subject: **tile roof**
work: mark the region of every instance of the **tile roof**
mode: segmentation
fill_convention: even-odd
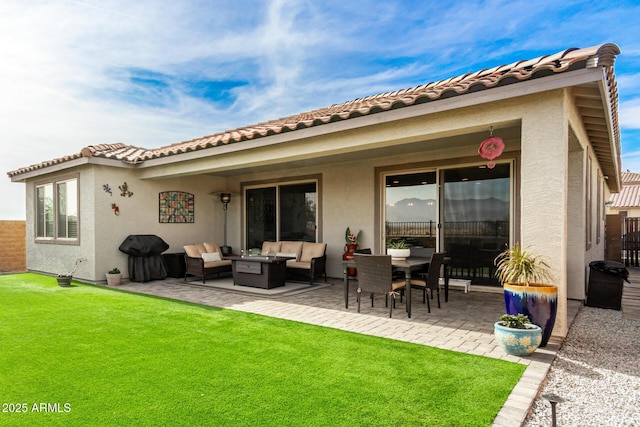
[[[621,172],[623,185],[621,191],[616,194],[612,194],[610,198],[610,208],[625,208],[640,207],[640,173],[628,172]]]
[[[636,173],[628,171],[621,173],[623,185],[632,184],[640,184],[640,173]]]
[[[106,144],[86,147],[79,153],[9,172],[10,177],[81,157],[101,157],[136,164],[149,159],[171,156],[264,137],[349,119],[452,97],[570,71],[599,66],[605,69],[612,109],[611,113],[616,148],[619,162],[620,151],[617,103],[617,89],[613,73],[613,66],[616,55],[620,53],[619,48],[613,44],[605,44],[583,49],[571,48],[552,55],[544,56],[531,60],[520,61],[406,89],[374,95],[299,114],[255,124],[153,149],[146,149],[119,144]]]
[[[640,185],[624,185],[619,193],[612,194],[610,199],[611,203],[609,207],[612,208],[623,208],[640,207]]]

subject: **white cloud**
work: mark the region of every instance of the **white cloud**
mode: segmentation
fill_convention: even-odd
[[[594,13],[591,2],[576,0],[559,3],[546,0],[540,2],[493,0],[467,2],[424,2],[418,7],[411,1],[383,2],[371,0],[274,0],[262,2],[251,0],[136,0],[3,0],[0,4],[0,105],[2,149],[0,171],[4,172],[76,152],[86,145],[117,142],[147,147],[154,147],[386,91],[407,87],[521,59],[574,46],[584,47],[608,41],[623,43],[623,53],[631,60],[640,50],[635,31],[638,7],[600,6]],[[638,129],[637,71],[620,60],[621,125]],[[233,98],[224,104],[196,97],[189,91],[188,82],[201,80],[242,82],[229,90]],[[6,178],[0,181],[0,193],[17,201],[0,207],[0,218],[24,217],[23,186],[10,183]],[[166,76],[162,90],[136,85],[129,80],[133,70]],[[141,99],[135,101],[126,95],[136,92]],[[616,21],[615,26],[601,24]]]
[[[619,103],[619,111],[620,124],[621,128],[634,129],[640,129],[640,99],[635,99]]]

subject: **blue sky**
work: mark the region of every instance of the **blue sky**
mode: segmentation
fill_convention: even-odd
[[[346,101],[381,92],[406,88],[490,67],[557,52],[572,47],[587,47],[609,42],[617,44],[622,52],[615,65],[619,90],[624,170],[640,171],[640,1],[454,1],[296,0],[253,1],[243,0],[179,1],[111,0],[1,0],[0,5],[0,108],[2,144],[0,171],[4,172],[80,151],[84,146],[117,142],[151,148]],[[24,185],[12,182],[5,176],[0,182],[0,219],[25,219]]]

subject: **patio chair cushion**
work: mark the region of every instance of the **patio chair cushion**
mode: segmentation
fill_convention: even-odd
[[[185,245],[183,247],[188,257],[195,258],[201,258],[201,254],[205,252],[204,247],[205,246],[199,245]]]
[[[314,258],[322,257],[325,253],[326,245],[325,243],[316,243],[304,242],[302,248],[302,253],[299,259],[300,262],[310,262]]]
[[[220,252],[213,252],[209,253],[202,253],[201,256],[203,259],[205,263],[210,262],[217,261],[221,261],[222,259]]]
[[[214,261],[204,262],[204,268],[213,268],[226,266],[230,266],[233,262],[230,260],[222,260],[220,261]]]
[[[218,244],[214,243],[204,242],[203,245],[205,249],[205,251],[203,252],[210,253],[220,253],[220,247]]]
[[[263,243],[261,252],[264,254],[271,253],[275,253],[280,252],[281,244],[281,242],[271,242],[265,241]]]
[[[302,252],[303,246],[303,242],[297,241],[282,241],[280,249],[278,252],[292,254],[295,256],[295,260],[299,260]]]
[[[292,259],[286,261],[286,267],[290,268],[305,269],[310,270],[311,268],[311,263],[310,261],[306,262],[298,261]]]

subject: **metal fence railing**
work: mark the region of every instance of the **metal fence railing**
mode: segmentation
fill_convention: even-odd
[[[640,267],[640,218],[634,217],[626,217],[623,219],[622,252],[622,259],[625,265],[628,266]]]
[[[509,229],[509,221],[451,221],[443,223],[444,231],[444,235],[448,237],[508,237]],[[389,237],[431,237],[436,235],[437,231],[437,223],[434,221],[424,221],[422,222],[386,222],[386,235]]]

